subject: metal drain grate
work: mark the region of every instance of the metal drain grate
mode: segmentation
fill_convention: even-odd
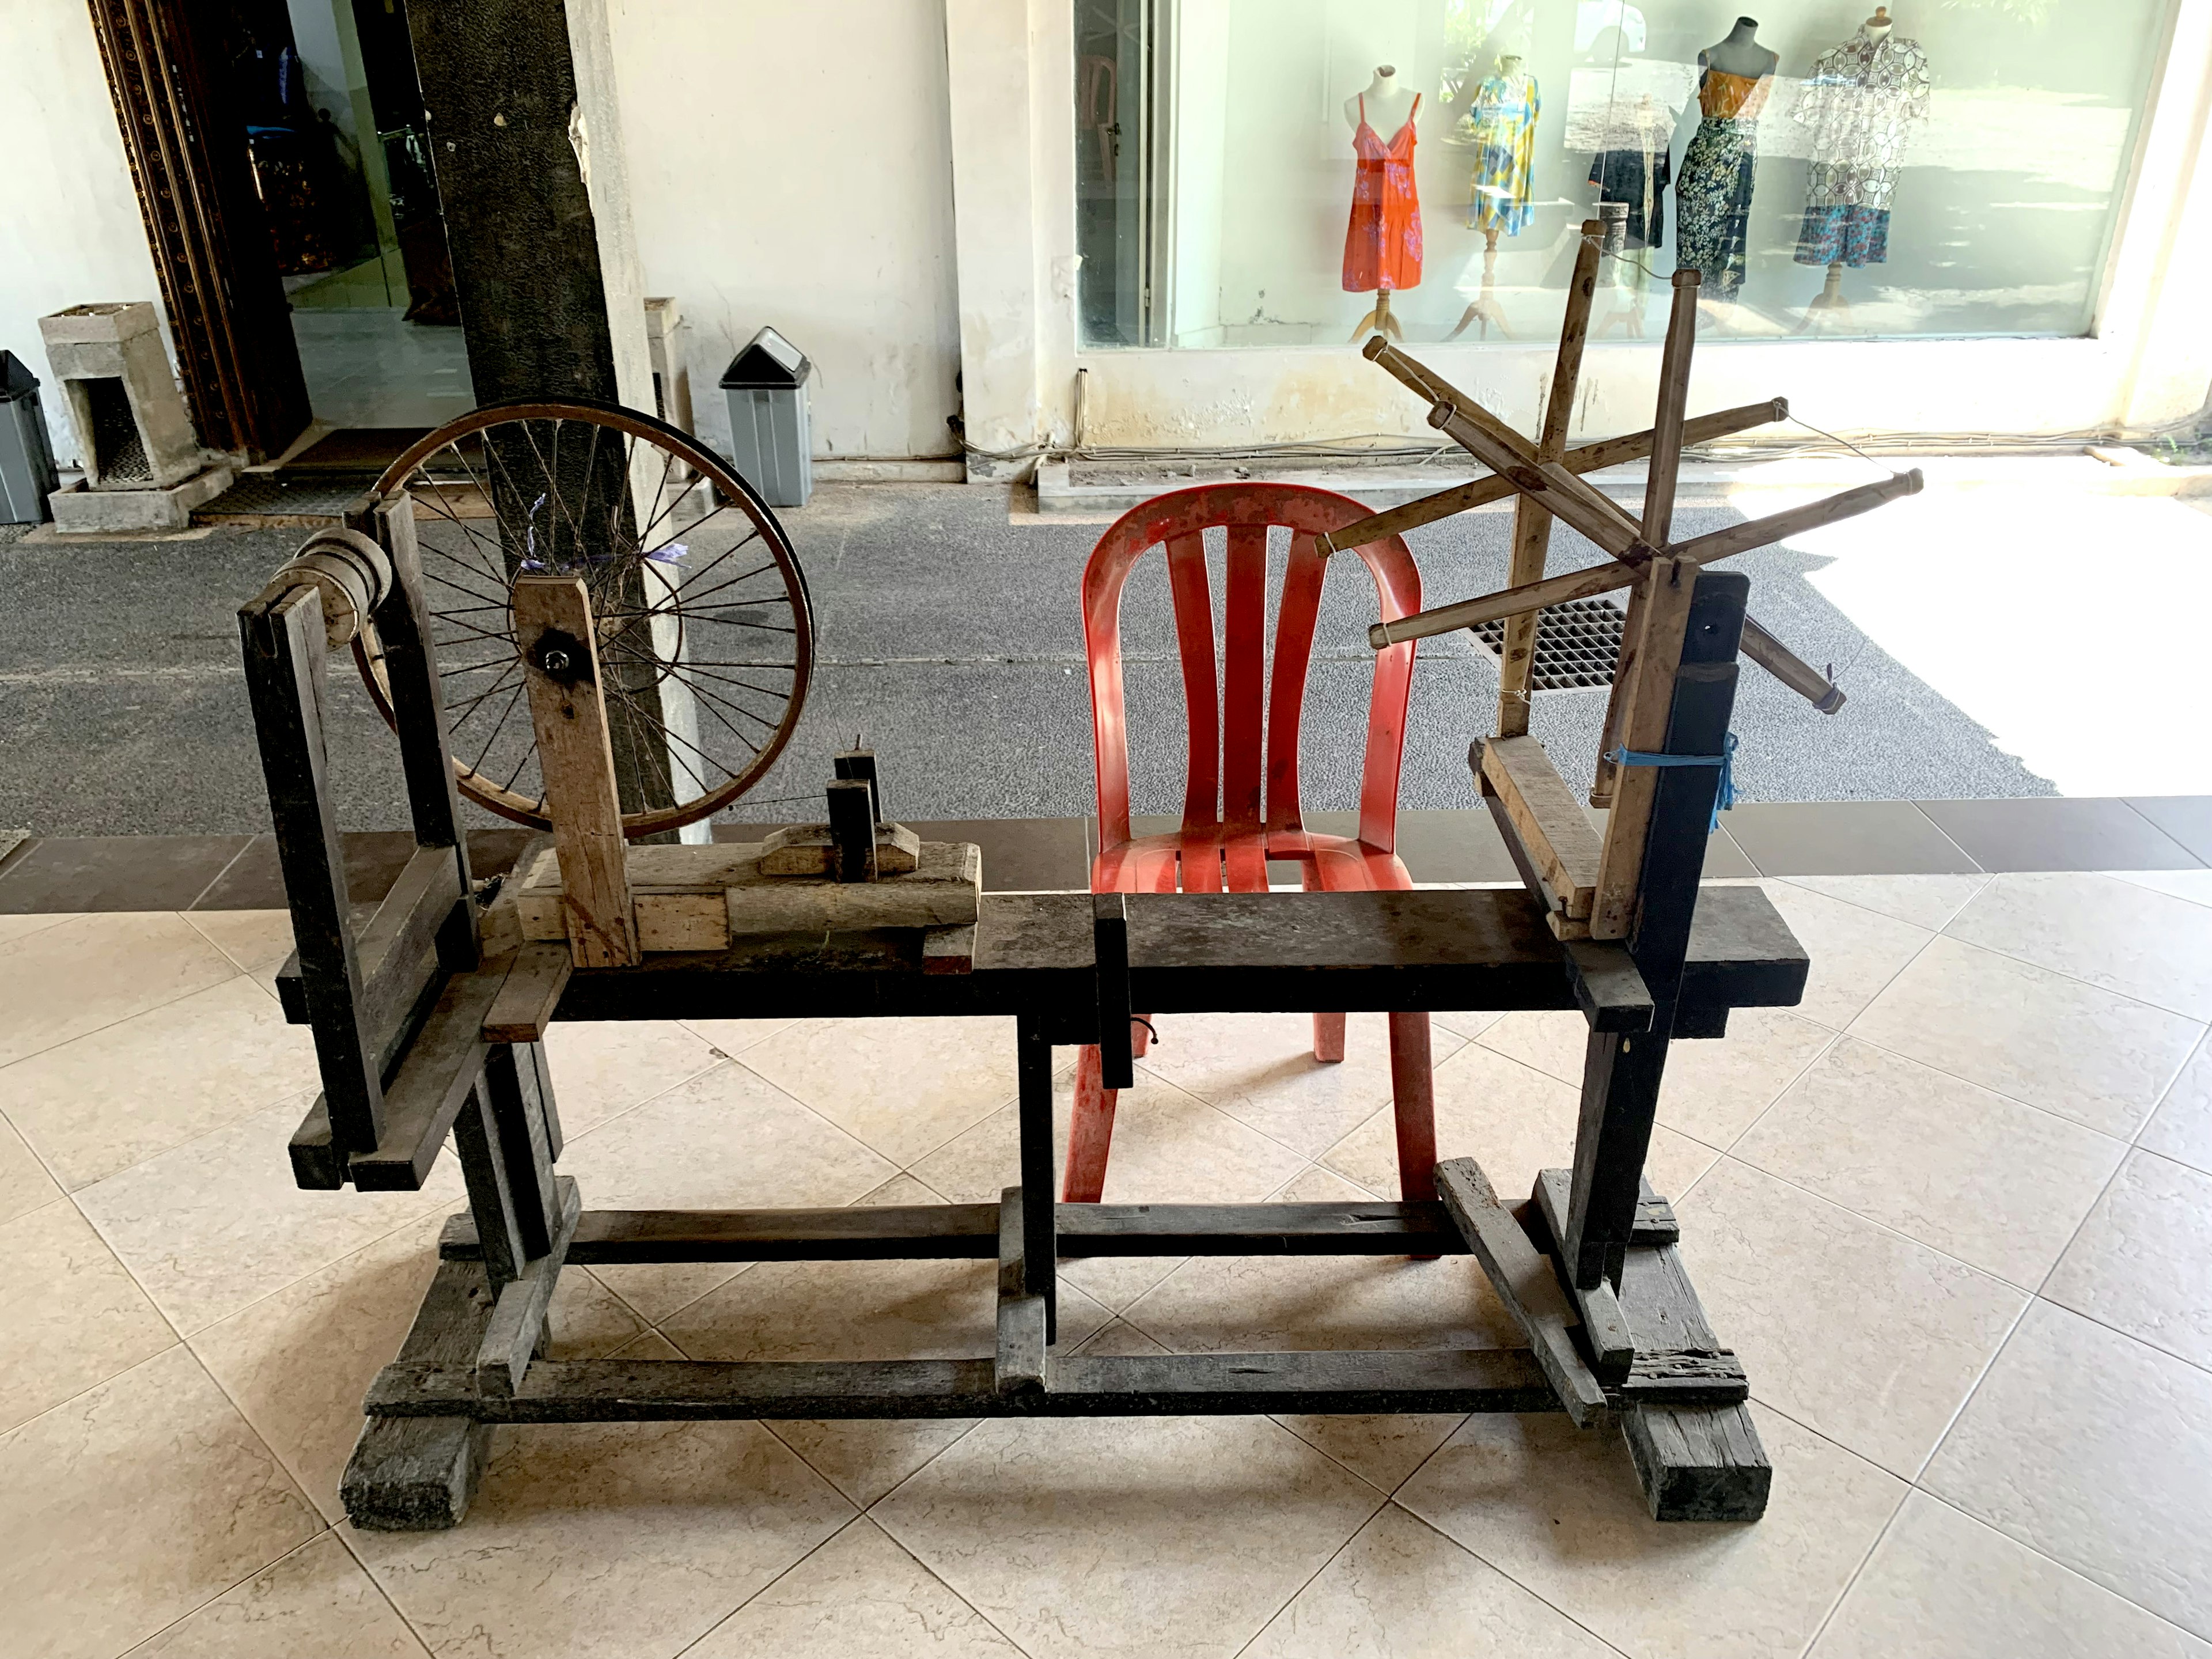
[[[1540,611],[1532,685],[1536,692],[1610,686],[1620,648],[1625,613],[1601,597],[1570,601]],[[1502,655],[1505,622],[1502,619],[1478,624],[1469,630],[1494,657]]]

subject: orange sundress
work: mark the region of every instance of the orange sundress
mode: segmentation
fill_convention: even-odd
[[[1359,100],[1359,121],[1353,136],[1357,171],[1342,265],[1342,289],[1352,292],[1389,292],[1417,286],[1421,277],[1423,233],[1413,162],[1416,141],[1415,121],[1421,96],[1417,94],[1403,126],[1387,145],[1367,122],[1362,94]]]

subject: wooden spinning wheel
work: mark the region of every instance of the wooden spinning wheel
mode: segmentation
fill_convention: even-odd
[[[514,615],[513,583],[525,574],[579,574],[589,588],[627,837],[658,835],[708,817],[741,797],[772,765],[795,729],[811,673],[812,625],[805,582],[784,531],[761,497],[720,459],[685,434],[651,416],[610,404],[520,401],[480,408],[428,434],[389,467],[375,486],[380,500],[410,497],[458,787],[492,812],[538,829],[550,828]],[[356,661],[378,710],[398,729],[379,641],[366,627],[353,642]]]

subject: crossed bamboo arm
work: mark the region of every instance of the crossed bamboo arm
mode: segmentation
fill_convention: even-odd
[[[1787,402],[1780,398],[1686,421],[1584,447],[1553,463],[1540,462],[1534,449],[1493,413],[1379,337],[1370,340],[1364,354],[1432,404],[1429,421],[1492,471],[1492,475],[1355,523],[1328,538],[1331,550],[1347,548],[1516,493],[1535,501],[1613,556],[1616,563],[1530,583],[1373,626],[1369,639],[1376,649],[1629,586],[1649,560],[1662,555],[1700,564],[1748,551],[1860,514],[1923,487],[1918,469],[1801,507],[1662,548],[1646,538],[1645,527],[1580,477],[1583,472],[1652,455],[1665,437],[1671,450],[1787,416]],[[1745,653],[1805,696],[1831,710],[1842,701],[1823,678],[1753,622],[1746,633]]]

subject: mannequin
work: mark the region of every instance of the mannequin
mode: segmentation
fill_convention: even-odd
[[[1419,285],[1421,273],[1422,228],[1413,163],[1419,95],[1400,86],[1393,64],[1378,65],[1369,86],[1345,104],[1345,115],[1352,132],[1356,161],[1354,188],[1343,262],[1342,285],[1347,292],[1373,292],[1374,304],[1352,333],[1354,341],[1370,329],[1402,340],[1402,329],[1390,313],[1391,293]]]
[[[1647,263],[1632,252],[1664,246],[1665,196],[1671,180],[1671,140],[1677,112],[1661,106],[1645,92],[1626,118],[1616,122],[1606,136],[1607,149],[1594,157],[1587,181],[1599,188],[1599,215],[1620,221],[1621,232],[1611,245],[1615,301],[1595,332],[1601,337],[1616,331],[1639,338],[1644,337],[1650,270]]]
[[[1675,183],[1678,228],[1677,266],[1694,266],[1703,273],[1702,299],[1724,312],[1735,303],[1747,270],[1748,216],[1756,175],[1757,118],[1767,99],[1779,56],[1756,41],[1757,20],[1740,15],[1728,37],[1699,53],[1698,105],[1701,117]]]
[[[1486,243],[1482,291],[1447,337],[1455,339],[1479,319],[1485,337],[1494,325],[1504,337],[1512,337],[1494,294],[1496,258],[1501,235],[1517,235],[1530,222],[1534,129],[1542,106],[1540,88],[1518,54],[1506,52],[1498,58],[1495,72],[1480,82],[1461,128],[1476,151],[1468,209],[1468,225],[1481,231]]]
[[[1894,36],[1887,7],[1879,5],[1854,35],[1816,59],[1792,115],[1810,131],[1807,200],[1796,262],[1827,267],[1824,285],[1796,330],[1800,333],[1824,323],[1849,323],[1850,307],[1842,291],[1844,270],[1885,263],[1890,209],[1911,131],[1928,114],[1932,78],[1926,55],[1917,41]]]

